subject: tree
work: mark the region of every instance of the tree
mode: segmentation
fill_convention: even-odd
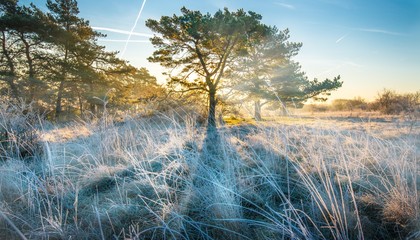
[[[97,38],[106,36],[93,30],[90,26],[88,21],[78,17],[79,11],[76,0],[47,0],[47,6],[50,12],[45,22],[51,29],[47,35],[46,41],[48,41],[54,46],[54,52],[51,61],[55,63],[51,67],[53,74],[52,79],[55,79],[57,91],[55,109],[55,117],[59,118],[61,114],[63,106],[63,99],[66,98],[71,102],[78,102],[78,111],[83,114],[86,103],[91,112],[95,114],[98,107],[103,105],[101,99],[108,98],[107,94],[118,84],[118,78],[114,77],[115,73],[122,74],[129,71],[126,65],[126,62],[116,57],[117,52],[107,52],[104,47],[97,44]]]
[[[60,67],[55,70],[58,85],[55,112],[55,117],[58,119],[62,111],[62,103],[65,92],[69,89],[74,89],[74,85],[78,80],[85,79],[86,75],[95,73],[88,68],[93,64],[92,56],[96,56],[96,52],[104,50],[95,43],[97,37],[104,36],[94,30],[89,26],[89,22],[77,16],[79,13],[78,5],[76,0],[47,0],[47,6],[50,11],[49,16],[49,22],[51,25],[50,40],[55,46],[55,53],[56,51],[55,64]],[[92,77],[87,79],[93,79]]]
[[[0,17],[0,26],[2,46],[1,54],[4,64],[0,64],[0,75],[3,75],[2,80],[7,82],[14,98],[18,99],[23,98],[28,102],[33,101],[39,86],[43,84],[39,79],[40,69],[45,61],[44,56],[45,48],[39,34],[44,30],[40,20],[45,16],[35,5],[31,4],[30,7],[22,6],[18,6],[17,1],[9,0],[4,2],[0,3],[1,16]]]
[[[245,94],[247,99],[254,101],[254,116],[256,120],[261,120],[261,110],[264,105],[270,103],[279,107],[286,113],[286,106],[292,102],[295,106],[300,105],[308,99],[326,100],[325,96],[329,95],[331,91],[341,87],[340,76],[335,77],[333,80],[326,79],[320,82],[316,79],[309,81],[298,62],[293,62],[292,57],[297,55],[302,43],[289,42],[289,29],[281,31],[274,27],[270,27],[264,36],[258,36],[251,41],[248,50],[248,54],[242,56],[238,62],[237,67],[232,74],[238,81],[234,82],[234,88]]]
[[[17,54],[15,54],[13,50],[13,46],[8,46],[15,44],[10,40],[11,38],[10,33],[11,29],[9,25],[11,23],[10,19],[17,14],[18,10],[17,1],[13,0],[8,0],[0,2],[0,20],[1,44],[0,79],[5,82],[11,90],[11,94],[15,99],[19,100],[20,94],[16,81],[17,77]]]
[[[326,101],[331,91],[335,90],[341,87],[343,83],[341,80],[340,74],[332,79],[327,79],[320,81],[317,79],[309,80],[304,71],[302,71],[299,63],[291,61],[283,66],[278,67],[269,81],[271,87],[264,97],[265,100],[274,105],[280,105],[284,115],[287,114],[287,106],[291,105],[295,107],[301,107],[306,100],[311,99],[318,101]]]
[[[18,5],[16,0],[2,0],[0,5],[0,73],[1,93],[10,95],[10,97],[28,102],[33,102],[44,111],[55,111],[55,117],[59,118],[64,106],[68,112],[78,112],[82,115],[87,108],[94,114],[103,104],[102,99],[109,101],[112,97],[114,103],[124,101],[116,98],[123,96],[115,92],[145,88],[151,90],[152,83],[146,83],[146,77],[152,78],[145,69],[136,70],[125,61],[116,57],[117,53],[105,51],[105,47],[97,44],[97,38],[106,36],[92,30],[88,22],[77,16],[79,12],[76,0],[48,0],[47,5],[49,12],[45,13],[32,3],[30,6]],[[146,91],[138,91],[137,98],[149,98]],[[138,97],[141,93],[144,97]],[[120,107],[117,103],[115,106]]]
[[[152,62],[158,62],[163,66],[171,70],[169,85],[174,87],[180,86],[182,91],[194,91],[208,94],[208,128],[216,127],[216,119],[215,115],[217,102],[216,95],[221,83],[224,79],[225,73],[232,65],[239,55],[245,51],[248,40],[248,36],[262,30],[263,26],[260,22],[262,18],[259,14],[242,10],[231,12],[227,9],[217,11],[213,16],[208,13],[204,15],[198,11],[192,11],[185,8],[181,9],[182,16],[163,16],[159,21],[150,19],[146,21],[146,26],[161,36],[156,35],[151,39],[152,43],[157,49],[152,56],[147,59]]]
[[[129,109],[137,111],[140,107],[161,99],[165,97],[165,89],[157,83],[156,78],[150,74],[146,68],[136,68],[130,65],[121,65],[117,68],[111,69],[107,72],[107,80],[110,84],[109,86],[113,91],[108,93],[108,96],[103,96],[109,101],[110,105],[119,109]]]
[[[264,33],[251,35],[248,43],[247,54],[242,55],[238,60],[235,68],[231,71],[230,76],[232,80],[231,88],[238,90],[246,95],[246,99],[254,102],[255,110],[255,120],[261,120],[261,108],[270,101],[261,102],[262,99],[271,98],[273,94],[272,87],[267,80],[273,77],[273,73],[279,69],[279,66],[285,66],[290,62],[290,58],[296,55],[302,45],[301,43],[289,42],[289,30],[287,29],[280,31],[275,27],[266,27]]]

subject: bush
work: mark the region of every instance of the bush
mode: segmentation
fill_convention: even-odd
[[[324,112],[328,111],[329,108],[328,105],[322,104],[307,104],[309,105],[305,105],[303,109],[307,111],[314,112]]]
[[[0,159],[6,160],[11,158],[18,159],[24,159],[31,157],[38,156],[42,151],[42,146],[36,127],[39,123],[39,114],[29,105],[23,103],[7,102],[2,99],[0,106]]]
[[[373,105],[374,110],[377,110],[385,114],[394,114],[409,113],[413,113],[420,112],[420,91],[413,93],[399,94],[394,91],[385,89],[384,91],[378,94],[378,96],[374,102]]]
[[[337,99],[332,102],[331,109],[335,111],[344,111],[363,110],[367,110],[368,108],[368,103],[363,98],[357,97],[358,98],[350,99]]]

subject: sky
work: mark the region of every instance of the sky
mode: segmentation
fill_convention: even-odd
[[[242,8],[247,11],[255,11],[263,16],[262,22],[268,25],[274,25],[281,29],[289,28],[290,32],[290,41],[302,42],[303,46],[295,60],[301,63],[302,68],[310,79],[317,78],[321,80],[339,75],[344,82],[343,87],[333,93],[329,99],[361,97],[371,101],[384,89],[392,89],[398,92],[411,92],[420,91],[420,0],[253,0],[79,0],[80,17],[88,20],[93,28],[107,35],[105,39],[99,39],[99,43],[111,51],[120,51],[119,56],[137,67],[146,67],[162,84],[166,79],[161,73],[165,70],[156,63],[148,63],[147,58],[155,51],[148,39],[154,34],[144,25],[147,19],[158,19],[162,16],[180,15],[180,8],[184,6],[190,9],[212,14],[225,7],[232,11]],[[21,4],[35,3],[39,7],[45,6],[45,0],[20,0]]]

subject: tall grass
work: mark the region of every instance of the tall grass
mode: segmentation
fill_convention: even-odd
[[[38,129],[44,147],[39,160],[23,161],[19,155],[2,160],[0,164],[0,239],[232,239],[415,239],[420,236],[419,197],[419,163],[415,135],[390,140],[377,138],[361,131],[329,130],[305,126],[283,126],[279,124],[251,126],[223,127],[211,136],[191,118],[173,115],[139,119],[129,119],[122,124],[114,125],[109,121],[75,122],[66,127],[67,135],[61,130]]]

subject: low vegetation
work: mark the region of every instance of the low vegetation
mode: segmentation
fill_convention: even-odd
[[[261,239],[415,239],[420,237],[419,160],[418,128],[406,129],[404,133],[387,136],[365,130],[345,130],[333,126],[321,128],[308,125],[285,125],[280,122],[255,123],[221,127],[211,137],[196,120],[187,113],[175,115],[166,115],[135,119],[130,119],[114,124],[110,120],[99,119],[86,122],[74,122],[58,129],[46,124],[33,128],[41,145],[31,156],[21,154],[7,155],[8,150],[2,145],[2,160],[0,164],[0,239]]]
[[[357,111],[361,112],[366,111],[373,111],[379,112],[383,114],[390,115],[406,115],[415,116],[420,114],[420,91],[415,92],[411,93],[398,93],[395,91],[386,89],[376,95],[377,96],[373,101],[369,102],[362,98],[357,97],[353,99],[337,99],[333,100],[331,104],[327,104],[317,105],[313,104],[305,106],[305,109],[311,111],[315,112],[338,111]]]

